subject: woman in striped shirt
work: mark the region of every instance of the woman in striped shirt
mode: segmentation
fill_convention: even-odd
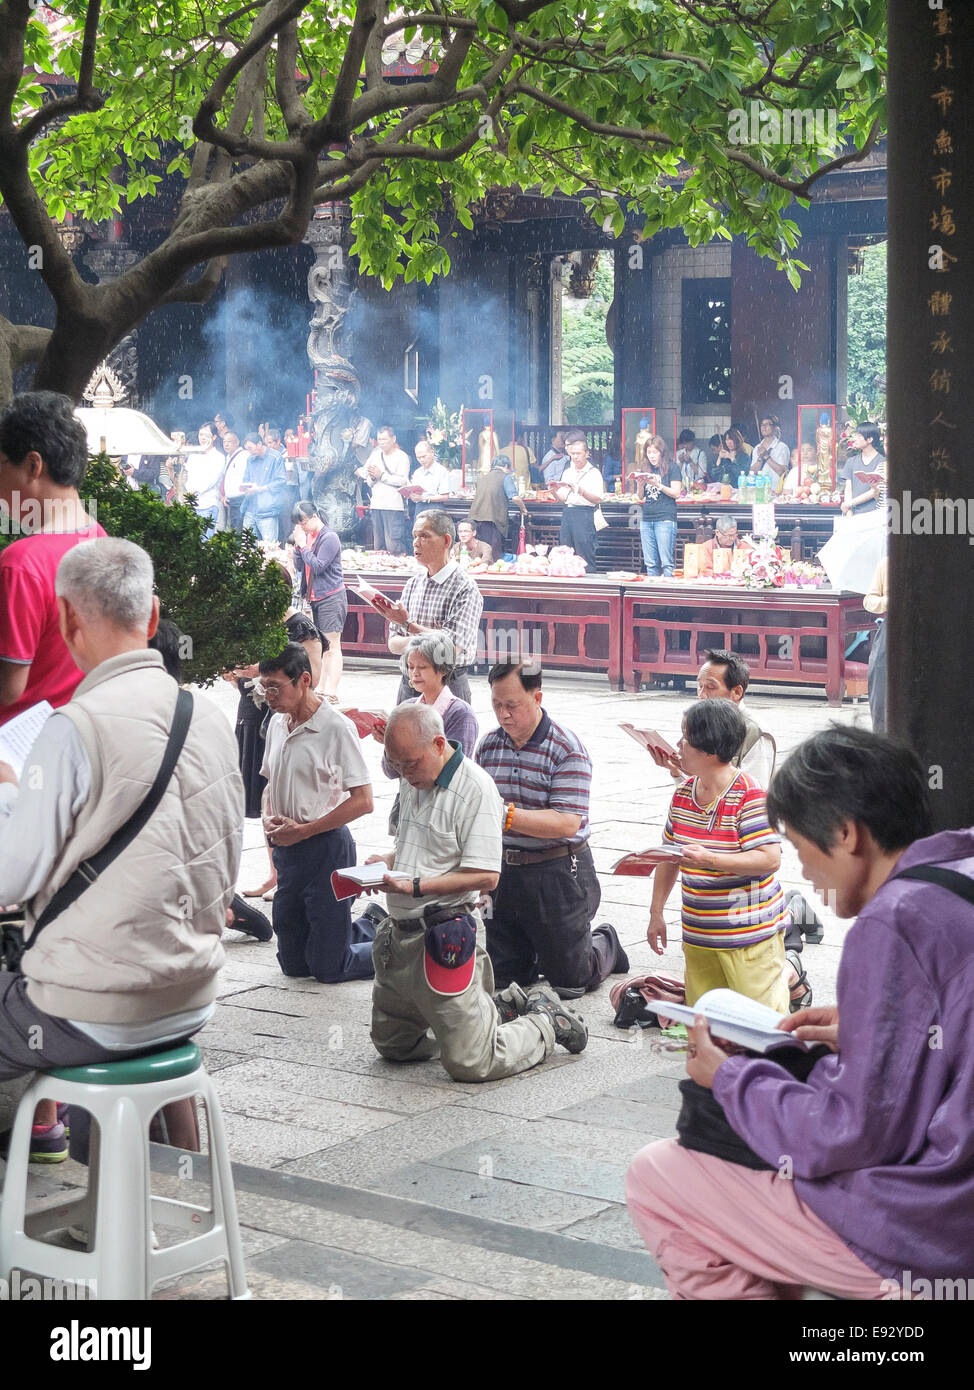
[[[787,924],[787,913],[777,873],[781,860],[780,839],[768,822],[763,789],[731,763],[747,732],[742,715],[731,701],[702,699],[686,710],[677,754],[687,775],[674,792],[663,836],[665,843],[683,847],[682,861],[657,866],[647,940],[659,955],[667,943],[662,909],[678,875],[682,870],[682,929],[686,969],[686,999],[691,1006],[711,988],[728,987],[786,1013],[789,1006],[782,932]]]

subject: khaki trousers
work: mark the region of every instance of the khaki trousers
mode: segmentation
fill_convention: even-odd
[[[715,988],[731,988],[782,1013],[789,1013],[790,993],[782,973],[785,966],[783,936],[779,931],[774,936],[752,946],[733,949],[702,947],[684,942],[686,1002],[690,1007],[706,992]]]
[[[461,995],[442,996],[429,988],[424,973],[424,930],[404,931],[387,918],[378,928],[373,949],[374,973],[371,1038],[380,1055],[394,1061],[427,1060],[438,1056],[451,1078],[469,1083],[499,1079],[527,1070],[545,1059],[555,1048],[554,1030],[548,1018],[528,1015],[502,1025],[492,997],[494,982],[490,959],[478,943],[476,950],[476,966],[469,986]]]

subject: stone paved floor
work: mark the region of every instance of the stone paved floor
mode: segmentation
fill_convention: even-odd
[[[378,1058],[369,1043],[369,982],[331,986],[282,978],[271,945],[228,933],[218,1009],[199,1039],[222,1101],[234,1163],[251,1287],[258,1298],[513,1299],[666,1298],[661,1276],[631,1227],[622,1198],[626,1163],[643,1143],[674,1133],[683,1060],[646,1034],[614,1029],[607,985],[577,1003],[590,1028],[590,1045],[578,1058],[559,1051],[546,1064],[517,1078],[480,1085],[455,1083],[435,1062],[398,1066]],[[674,943],[656,958],[645,940],[652,881],[609,877],[606,871],[621,853],[658,842],[670,792],[670,780],[617,726],[622,720],[656,728],[675,744],[682,709],[691,697],[677,691],[613,694],[598,677],[546,677],[547,710],[576,731],[593,754],[592,846],[604,889],[600,919],[614,922],[637,974],[656,967],[682,974],[676,889],[668,913]],[[749,699],[756,718],[777,737],[779,757],[832,718],[869,721],[865,702],[830,710],[822,696],[780,691]],[[362,746],[376,780],[374,814],[353,828],[360,858],[390,845],[384,830],[395,786],[381,775],[378,745],[367,739]],[[817,1002],[831,1003],[844,928],[823,908],[827,939],[805,953]],[[395,696],[397,676],[351,665],[342,686],[343,701],[370,708],[385,707]],[[244,887],[264,880],[267,864],[257,822],[248,822],[241,876]],[[205,1271],[159,1293],[163,1297],[222,1298],[222,1277]],[[40,1205],[76,1182],[83,1171],[69,1164],[31,1179]],[[477,677],[473,702],[483,730],[492,726],[486,679]],[[796,856],[786,844],[781,878],[787,887],[802,884]],[[232,719],[236,694],[221,684],[211,692]],[[162,1171],[159,1190],[188,1193],[188,1184]]]

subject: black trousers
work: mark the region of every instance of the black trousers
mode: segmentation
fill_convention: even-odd
[[[566,507],[563,510],[559,536],[559,544],[569,546],[586,561],[588,573],[597,572],[597,535],[594,522],[594,508],[587,506]]]
[[[589,926],[601,902],[601,892],[590,849],[583,847],[574,858],[569,856],[532,865],[503,865],[499,884],[493,895],[486,925],[487,948],[494,970],[496,988],[504,988],[513,981],[526,988],[542,975],[554,986],[594,990],[612,971],[615,950],[604,934],[594,938]]]
[[[287,847],[275,846],[272,853],[279,880],[273,903],[273,925],[278,943],[278,961],[285,976],[313,977],[326,984],[347,980],[373,978],[372,952],[374,928],[362,930],[362,918],[352,923],[350,899],[337,901],[331,887],[331,871],[356,863],[355,844],[347,827],[338,827]]]

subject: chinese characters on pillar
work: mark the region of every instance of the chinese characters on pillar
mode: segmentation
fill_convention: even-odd
[[[933,496],[942,496],[950,474],[957,472],[954,457],[956,424],[951,421],[951,405],[962,388],[954,356],[952,320],[954,294],[949,287],[951,267],[958,263],[958,255],[951,251],[958,228],[951,192],[955,171],[956,141],[963,138],[963,124],[955,107],[956,90],[953,84],[954,61],[950,47],[954,32],[954,6],[944,2],[939,8],[931,7],[930,19],[935,47],[929,69],[930,99],[938,128],[930,147],[928,185],[930,201],[929,230],[937,238],[928,248],[928,269],[943,279],[944,287],[933,290],[927,300],[928,323],[925,335],[929,363],[928,382],[931,404],[931,439],[928,456]]]

